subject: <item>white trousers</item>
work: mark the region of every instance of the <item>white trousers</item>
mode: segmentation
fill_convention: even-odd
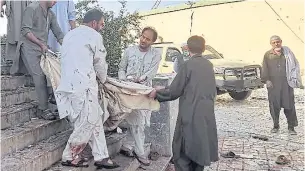
[[[62,97],[60,98],[61,102],[58,108],[59,112],[63,112],[62,103],[64,100],[65,104],[65,111],[69,113],[68,117],[73,124],[74,128],[73,132],[70,136],[62,156],[63,161],[76,159],[79,155],[84,149],[88,143],[91,147],[93,156],[95,161],[99,161],[105,158],[109,157],[105,136],[103,125],[102,116],[103,118],[103,112],[98,102],[98,98],[96,94],[89,91],[81,94],[61,94]]]
[[[127,122],[129,126],[128,129],[128,133],[127,138],[123,143],[123,148],[128,148],[126,149],[132,150],[134,146],[135,153],[140,157],[148,158],[145,155],[145,151],[144,147],[145,143],[145,126],[150,126],[150,121],[151,111],[145,110],[135,110],[131,113],[130,113],[126,119]]]

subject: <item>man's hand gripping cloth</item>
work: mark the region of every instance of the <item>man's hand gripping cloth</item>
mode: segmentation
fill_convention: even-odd
[[[160,108],[160,103],[156,100],[149,98],[148,95],[153,89],[153,88],[143,85],[131,82],[127,82],[118,80],[114,78],[107,77],[107,81],[103,84],[100,82],[98,82],[99,86],[100,100],[99,102],[104,112],[103,120],[104,126],[105,131],[111,131],[118,127],[118,126],[126,117],[133,110],[145,110],[158,111]],[[41,57],[40,65],[43,71],[51,83],[54,91],[55,92],[60,82],[61,67],[60,62],[60,58],[56,54],[49,51],[46,55]]]

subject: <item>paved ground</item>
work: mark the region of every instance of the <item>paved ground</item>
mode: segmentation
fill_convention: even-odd
[[[304,162],[304,91],[296,89],[295,92],[295,99],[299,125],[296,129],[299,135],[293,136],[289,136],[288,134],[286,118],[282,110],[280,118],[280,127],[281,125],[280,133],[276,134],[271,134],[270,131],[273,125],[272,122],[268,107],[267,94],[265,89],[255,90],[248,100],[242,102],[238,102],[231,99],[229,95],[224,95],[218,96],[215,109],[219,138],[219,152],[224,153],[230,151],[250,159],[238,158],[240,159],[227,159],[220,157],[220,161],[205,169],[205,171],[240,171],[238,170],[250,171],[305,171]],[[278,156],[283,154],[292,162],[288,165],[282,166],[276,164],[275,161]],[[256,135],[263,135],[268,137],[268,141],[257,140],[251,136]]]

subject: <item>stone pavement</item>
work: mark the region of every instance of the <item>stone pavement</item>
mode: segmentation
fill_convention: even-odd
[[[269,110],[269,106],[267,98],[267,93],[266,89],[261,89],[253,92],[249,99],[244,101],[235,101],[231,99],[228,95],[224,95],[218,96],[215,107],[215,112],[218,130],[221,131],[241,133],[252,133],[264,135],[271,136],[276,139],[282,139],[280,140],[290,141],[298,143],[304,143],[304,114],[305,110],[304,105],[304,96],[305,94],[303,90],[295,89],[295,95],[296,109],[298,120],[299,125],[295,128],[298,133],[298,136],[288,136],[288,130],[287,121],[282,109],[280,116],[280,133],[276,134],[270,134],[273,124]]]
[[[304,162],[304,96],[305,94],[303,90],[295,89],[295,95],[296,107],[299,124],[299,126],[295,128],[298,134],[295,136],[288,135],[287,122],[283,111],[281,111],[280,120],[280,132],[276,134],[271,134],[270,131],[273,125],[273,123],[269,111],[266,89],[255,90],[249,99],[241,102],[235,101],[232,98],[225,94],[217,97],[215,108],[215,112],[218,130],[219,140],[219,154],[231,151],[246,158],[231,159],[220,157],[219,161],[214,163],[210,166],[206,167],[204,171],[286,171],[305,171]],[[279,155],[284,155],[291,161],[290,164],[282,166],[275,163],[276,160]],[[268,141],[264,141],[252,138],[253,135],[259,135],[268,137]],[[172,171],[174,167],[170,166],[167,171]]]
[[[221,135],[219,139],[219,154],[225,153],[231,151],[238,155],[240,155],[245,158],[230,159],[221,157],[220,156],[220,160],[204,170],[207,171],[242,171],[240,170],[249,171],[304,171],[304,145],[302,144],[290,142],[284,142],[280,140],[272,139],[267,140],[269,141],[264,141],[252,138],[250,135],[236,135],[232,136],[228,135]],[[280,155],[284,155],[290,160],[291,160],[290,164],[282,166],[275,163],[276,158]]]

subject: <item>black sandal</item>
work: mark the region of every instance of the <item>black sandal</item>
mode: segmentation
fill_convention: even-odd
[[[267,136],[259,135],[255,135],[251,137],[255,138],[253,139],[258,139],[264,141],[268,141],[268,137]]]
[[[73,164],[72,161],[72,160],[63,161],[60,163],[64,166],[75,167],[85,167],[85,168],[89,167],[89,165],[85,159],[81,159],[77,164]]]
[[[37,116],[40,118],[46,120],[56,120],[56,115],[49,109],[47,109],[39,112],[41,113]]]
[[[229,152],[222,154],[221,153],[221,157],[228,158],[239,158],[240,156],[235,154],[234,152],[230,151]]]
[[[150,163],[144,163],[140,158],[135,152],[134,150],[133,153],[133,154],[136,159],[143,165],[146,166],[150,166]]]
[[[134,157],[133,152],[132,154],[132,150],[127,150],[129,151],[125,150],[122,150],[121,148],[120,152],[121,154],[127,157]]]
[[[121,166],[116,163],[117,162],[112,161],[112,165],[110,162],[109,164],[109,159],[108,157],[107,162],[99,161],[97,161],[93,164],[98,168],[96,169],[104,169],[102,168],[109,169],[113,169],[118,168]]]
[[[152,152],[150,153],[148,158],[153,161],[157,161],[161,156],[158,152]]]

